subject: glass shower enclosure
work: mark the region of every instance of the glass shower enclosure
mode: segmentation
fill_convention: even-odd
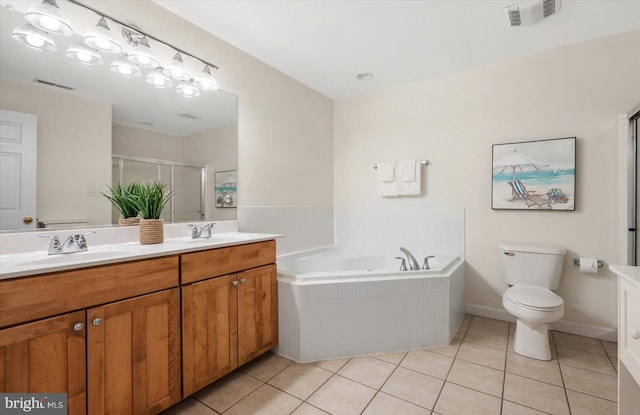
[[[166,184],[168,189],[174,192],[173,197],[164,211],[161,217],[166,222],[203,221],[205,217],[204,193],[206,176],[204,166],[194,164],[147,158],[118,155],[112,155],[112,184],[127,185],[133,181],[146,182],[154,181]],[[119,212],[114,208],[112,212],[112,223],[118,223]]]

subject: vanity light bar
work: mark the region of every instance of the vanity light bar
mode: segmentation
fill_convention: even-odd
[[[193,59],[218,70],[218,66],[199,58],[194,55],[157,38],[146,33],[136,28],[134,28],[126,24],[121,21],[91,7],[76,0],[68,0],[69,2],[84,8],[125,27],[131,30],[142,34],[148,38],[152,39],[157,42],[165,45],[168,47],[173,49],[183,55],[187,55]]]

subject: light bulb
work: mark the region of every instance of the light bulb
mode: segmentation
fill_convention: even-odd
[[[194,91],[193,88],[188,87],[184,87],[183,90],[184,94],[189,96],[193,95]]]
[[[92,57],[88,54],[86,53],[78,52],[76,55],[76,56],[79,61],[87,63],[91,61]]]
[[[211,88],[213,84],[207,81],[202,81],[201,84],[202,88],[205,89]]]
[[[97,37],[93,39],[94,42],[97,47],[102,50],[106,50],[110,48],[112,44],[107,40],[101,38],[97,38]]]
[[[33,36],[27,35],[26,38],[27,43],[32,46],[38,48],[42,47],[44,44],[45,43],[44,40]]]
[[[51,17],[43,15],[38,20],[39,24],[44,28],[52,32],[56,32],[60,29],[61,25],[59,21]]]
[[[129,76],[130,75],[134,72],[133,71],[130,67],[124,66],[118,66],[118,71],[123,75]]]
[[[161,86],[165,85],[165,80],[159,77],[153,77],[152,81],[154,85]]]
[[[171,71],[171,75],[175,78],[181,78],[183,76],[183,72],[179,70],[174,69],[172,70]]]

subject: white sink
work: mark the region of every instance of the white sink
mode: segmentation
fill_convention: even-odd
[[[255,236],[254,234],[239,234],[235,235],[231,234],[220,234],[219,236],[214,234],[211,238],[199,238],[193,239],[190,237],[186,237],[166,239],[164,243],[191,244],[218,244],[236,242],[245,240],[249,240]]]
[[[24,261],[15,263],[16,266],[27,266],[50,265],[79,262],[91,261],[114,258],[124,255],[130,254],[130,251],[124,251],[111,250],[107,251],[97,252],[88,251],[66,254],[53,255],[42,258]]]

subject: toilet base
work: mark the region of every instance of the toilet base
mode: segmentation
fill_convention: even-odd
[[[540,360],[551,360],[551,353],[548,336],[549,336],[548,324],[530,324],[519,319],[517,319],[514,343],[514,351],[519,354],[528,357]]]

